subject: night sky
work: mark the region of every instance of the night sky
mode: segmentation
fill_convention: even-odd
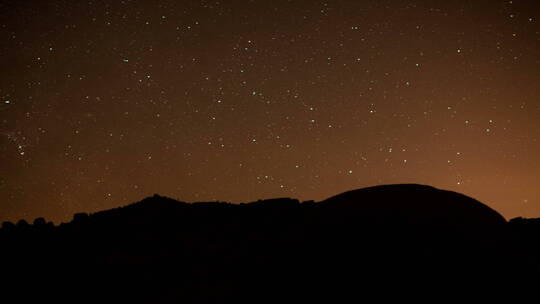
[[[509,219],[516,216],[540,217],[540,2],[536,0],[490,1],[291,1],[78,1],[0,1],[0,221],[43,216],[56,222],[69,220],[74,212],[93,212],[125,205],[156,193],[186,201],[219,201],[246,202],[264,198],[281,197],[319,200],[354,188],[391,183],[422,183],[463,193],[486,203]]]

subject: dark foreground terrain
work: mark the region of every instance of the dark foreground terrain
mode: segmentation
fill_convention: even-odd
[[[300,202],[290,198],[263,200],[247,204],[235,204],[215,202],[189,204],[156,195],[125,207],[90,214],[76,214],[71,222],[56,226],[37,218],[32,225],[22,221],[16,224],[4,223],[0,232],[0,262],[2,279],[1,299],[15,298],[18,303],[52,302],[136,303],[340,303],[371,302],[422,300],[438,303],[442,299],[454,298],[461,301],[473,297],[497,296],[507,292],[536,292],[540,274],[540,219],[515,219],[508,222],[499,214],[482,203],[460,194],[419,185],[388,185],[350,191],[319,202]]]

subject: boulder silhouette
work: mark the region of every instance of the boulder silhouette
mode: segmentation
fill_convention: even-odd
[[[34,219],[33,224],[33,225],[36,229],[37,228],[43,227],[47,225],[47,224],[46,220],[42,217],[41,217]]]
[[[1,226],[3,230],[7,231],[10,230],[14,230],[16,227],[17,226],[13,223],[9,221],[4,221],[3,223],[2,221],[2,226]]]

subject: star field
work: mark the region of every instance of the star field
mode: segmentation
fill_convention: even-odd
[[[319,200],[353,188],[392,183],[421,183],[464,193],[485,203],[509,218],[517,216],[540,217],[540,127],[540,3],[534,0],[494,1],[135,1],[2,1],[0,25],[0,220],[32,219],[39,216],[56,221],[67,221],[74,212],[90,212],[117,207],[156,193],[187,201],[221,201],[244,202],[273,197],[289,197]]]

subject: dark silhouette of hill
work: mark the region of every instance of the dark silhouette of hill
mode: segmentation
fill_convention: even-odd
[[[346,208],[357,213],[377,214],[387,220],[392,217],[396,219],[406,219],[410,224],[429,225],[460,225],[469,228],[475,226],[499,225],[507,221],[499,213],[476,200],[456,192],[440,190],[430,186],[410,184],[408,185],[385,185],[366,188],[345,192],[322,201],[321,204],[328,205],[341,209]]]
[[[531,274],[540,274],[540,220],[519,218],[508,222],[499,214],[482,203],[461,194],[420,185],[387,185],[349,191],[319,202],[283,198],[263,200],[245,204],[218,202],[187,203],[156,195],[124,207],[89,214],[77,213],[71,222],[55,226],[41,217],[33,222],[3,223],[0,233],[2,276],[8,279],[4,289],[6,294],[13,293],[23,302],[50,300],[56,302],[148,303],[311,302],[359,302],[375,296],[380,300],[428,299],[432,296],[486,295],[495,288],[510,290],[512,285],[523,288],[536,280]]]

